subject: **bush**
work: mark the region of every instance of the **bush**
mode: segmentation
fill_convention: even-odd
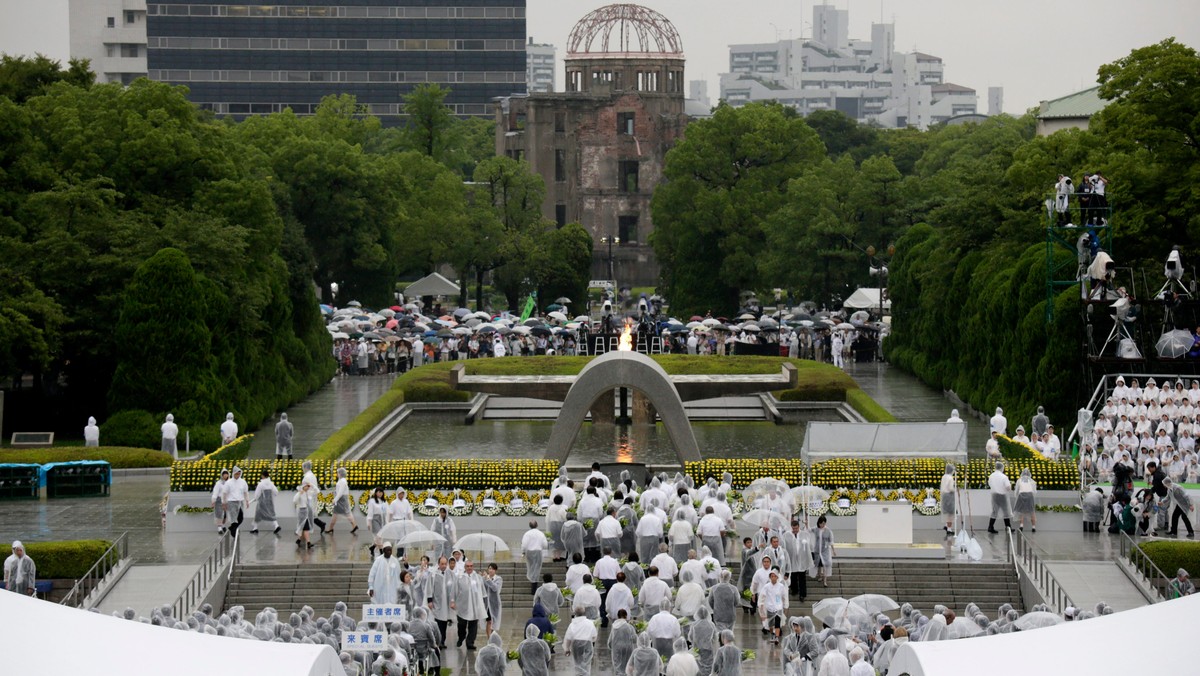
[[[308,457],[314,460],[335,460],[361,439],[397,407],[406,401],[404,391],[393,388],[385,393],[380,398],[351,421],[333,434],[312,453]]]
[[[101,427],[101,439],[106,443],[115,446],[154,449],[161,449],[161,420],[157,419],[148,411],[134,409],[119,412],[107,419]]]
[[[71,446],[61,448],[9,450],[3,454],[4,461],[12,463],[32,463],[41,464],[87,460],[108,461],[112,469],[159,467],[170,467],[174,459],[170,455],[161,451],[142,448],[114,447],[96,447],[92,448]]]
[[[790,402],[799,401],[840,402],[846,400],[846,390],[842,387],[826,384],[778,391],[773,394],[780,401]]]
[[[335,468],[347,468],[347,479],[351,489],[365,490],[384,485],[390,493],[399,485],[411,490],[456,488],[467,489],[547,488],[558,474],[558,463],[551,460],[367,460],[344,462],[317,459],[313,463],[313,471],[322,486],[331,487],[335,481]],[[235,463],[230,460],[178,462],[172,466],[170,486],[171,491],[209,491],[223,469],[231,469]],[[253,459],[239,463],[247,482],[256,482],[263,469],[269,469],[274,482],[283,490],[289,490],[301,481],[303,460],[278,461]]]
[[[946,462],[940,459],[907,459],[883,460],[840,458],[815,463],[810,470],[800,459],[784,458],[750,459],[715,458],[709,460],[685,463],[685,471],[698,485],[710,476],[719,477],[728,470],[733,476],[733,488],[742,489],[757,478],[770,477],[782,480],[793,486],[805,484],[810,476],[813,484],[828,489],[845,488],[922,488],[939,486]],[[1079,476],[1076,467],[1070,463],[1030,460],[1007,462],[1005,472],[1014,481],[1025,467],[1029,468],[1034,479],[1042,490],[1078,490]],[[993,469],[992,463],[983,459],[973,459],[958,467],[958,484],[960,488],[984,488]]]
[[[848,404],[870,422],[885,423],[898,421],[894,416],[875,401],[863,390],[855,388],[846,391],[846,400]]]
[[[436,383],[424,381],[415,383],[403,388],[404,400],[408,402],[464,402],[470,399],[472,393],[467,391],[455,390],[447,383]]]
[[[77,579],[83,576],[111,545],[111,542],[102,540],[77,540],[73,541],[43,542],[23,542],[26,552],[35,562],[37,569],[38,580],[51,579]],[[5,543],[0,546],[0,558],[7,558],[12,552],[10,543]]]
[[[1158,540],[1141,543],[1141,549],[1159,568],[1168,579],[1175,576],[1179,568],[1183,568],[1193,574],[1200,572],[1200,542],[1191,542]]]

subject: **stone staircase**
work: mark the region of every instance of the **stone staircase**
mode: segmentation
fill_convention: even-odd
[[[847,598],[864,593],[884,594],[902,603],[907,602],[928,615],[936,604],[945,605],[961,614],[967,602],[975,602],[991,617],[1003,602],[1023,610],[1017,579],[1010,565],[1000,564],[875,560],[837,561],[828,588],[812,578],[808,582],[808,596],[803,604],[792,604],[788,614],[809,614],[813,603],[824,598],[842,596]],[[250,619],[266,606],[274,607],[283,618],[305,605],[312,606],[319,616],[328,616],[337,601],[346,601],[353,615],[360,613],[362,604],[367,602],[366,587],[369,563],[338,563],[333,564],[306,564],[240,565],[235,570],[226,592],[225,607],[243,605]],[[520,611],[529,609],[531,597],[522,562],[501,562],[498,571],[505,581],[502,598],[505,608]],[[547,564],[543,571],[552,573],[560,586],[564,583],[565,568],[559,564]],[[738,570],[733,567],[735,581]]]

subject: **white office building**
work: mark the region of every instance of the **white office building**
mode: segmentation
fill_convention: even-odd
[[[730,72],[720,75],[721,98],[735,107],[753,101],[775,100],[795,108],[803,115],[820,110],[837,110],[858,121],[891,128],[912,126],[921,129],[964,115],[975,115],[978,97],[974,89],[943,81],[944,65],[941,58],[920,52],[901,53],[895,51],[895,24],[873,24],[869,41],[848,38],[848,12],[825,4],[813,7],[813,39],[787,39],[772,43],[730,45]]]
[[[535,44],[532,37],[530,37],[526,49],[526,80],[528,93],[553,93],[556,89],[556,50],[553,44]]]
[[[70,57],[74,59],[87,58],[98,83],[119,82],[129,85],[135,78],[147,76],[147,33],[145,0],[69,0]]]

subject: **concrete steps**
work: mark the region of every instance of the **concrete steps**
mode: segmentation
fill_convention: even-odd
[[[808,581],[808,596],[803,604],[792,604],[790,614],[808,614],[816,600],[839,596],[848,598],[865,593],[885,594],[902,603],[907,602],[928,614],[936,604],[946,605],[961,614],[967,602],[976,602],[986,613],[994,614],[997,607],[1007,602],[1023,610],[1018,584],[1011,565],[1002,564],[858,560],[836,563],[827,588],[813,578]],[[274,607],[282,616],[297,611],[304,605],[312,606],[319,615],[328,615],[337,601],[346,601],[353,613],[368,600],[365,587],[370,564],[343,564],[277,565],[243,565],[236,568],[226,593],[225,606],[242,605],[250,618],[265,607]],[[501,594],[505,608],[520,613],[531,608],[531,597],[522,562],[500,562],[498,571],[505,583]],[[566,567],[549,562],[544,568],[560,586],[564,583]],[[737,580],[739,570],[736,565],[732,570]]]

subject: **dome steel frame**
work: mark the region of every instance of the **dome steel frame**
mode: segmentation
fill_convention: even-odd
[[[568,39],[567,57],[622,57],[683,59],[682,43],[679,34],[671,22],[661,13],[640,5],[620,3],[605,6],[595,10],[583,17],[573,28]]]

